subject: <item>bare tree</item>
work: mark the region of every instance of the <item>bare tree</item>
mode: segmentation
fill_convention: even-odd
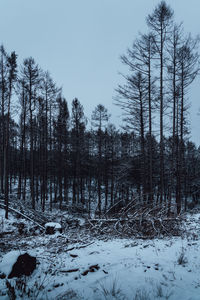
[[[172,23],[173,13],[172,9],[167,5],[165,1],[161,1],[158,5],[154,10],[152,14],[147,17],[147,23],[149,27],[152,31],[154,38],[154,44],[156,53],[158,57],[159,63],[160,72],[159,77],[160,93],[159,97],[160,107],[160,201],[163,202],[164,184],[164,129],[164,125],[163,121],[164,117],[164,69],[166,65],[165,55],[165,51],[168,37],[170,31],[170,27]]]
[[[6,95],[8,90],[7,81],[8,72],[7,63],[7,54],[5,50],[3,44],[0,48],[0,53],[1,57],[0,64],[0,76],[1,76],[0,80],[1,80],[0,84],[1,100],[1,164],[0,168],[1,176],[1,190],[3,194],[4,192],[5,185],[4,182],[4,161],[5,145],[5,141],[6,125],[5,127],[6,122],[5,118],[6,110]]]
[[[5,143],[4,156],[4,174],[5,194],[5,200],[6,210],[5,217],[8,218],[8,211],[9,183],[9,165],[8,167],[9,159],[9,141],[10,125],[11,105],[11,101],[15,80],[16,82],[17,70],[17,57],[15,53],[16,52],[12,52],[10,56],[8,54],[7,59],[8,73],[8,77],[7,84],[8,82],[7,99],[7,108],[6,129]]]
[[[140,140],[140,156],[141,172],[142,192],[142,196],[145,203],[146,201],[147,188],[146,175],[147,177],[146,170],[146,164],[145,141],[145,131],[147,127],[148,113],[148,104],[146,100],[148,93],[147,82],[145,76],[141,72],[137,72],[134,75],[126,76],[126,84],[123,86],[119,85],[117,90],[119,97],[117,100],[117,104],[121,106],[121,108],[125,111],[126,115],[125,119],[128,127],[138,133]]]
[[[40,75],[40,70],[34,59],[31,57],[24,60],[21,70],[21,80],[23,80],[27,94],[28,98],[29,119],[30,133],[30,185],[32,204],[32,208],[35,209],[35,200],[34,181],[34,164],[33,133],[34,130],[33,125],[34,111],[36,110],[37,96],[39,91]]]
[[[102,145],[103,147],[102,140],[103,136],[102,134],[102,130],[104,126],[105,122],[107,122],[108,121],[110,116],[109,115],[107,110],[103,105],[99,104],[95,109],[92,114],[92,116],[93,126],[97,128],[98,154],[98,166],[97,164],[98,172],[98,180],[97,178],[98,184],[98,211],[99,217],[101,216],[102,204],[101,196],[102,190],[101,192],[102,174]]]
[[[168,71],[168,81],[170,102],[172,103],[172,134],[171,157],[171,167],[170,172],[169,191],[168,214],[170,214],[173,183],[174,175],[178,173],[174,171],[177,166],[178,152],[177,146],[178,148],[178,128],[177,124],[178,124],[179,90],[179,80],[178,76],[179,64],[178,53],[183,41],[183,31],[182,24],[178,25],[175,24],[173,28],[172,33],[168,41],[168,51],[169,57],[167,69]]]
[[[45,121],[44,128],[44,150],[43,169],[44,167],[43,174],[43,198],[42,205],[44,211],[45,207],[45,202],[47,202],[48,198],[48,194],[50,195],[50,208],[52,211],[52,177],[50,174],[49,178],[49,181],[50,189],[48,193],[48,167],[52,169],[50,165],[47,163],[50,163],[49,158],[49,152],[51,156],[52,150],[52,118],[53,112],[52,114],[53,109],[55,106],[56,100],[60,91],[56,86],[48,71],[47,72],[43,72],[43,74],[41,82],[41,94],[43,98],[44,103],[43,108],[43,112]],[[51,174],[51,170],[49,170]]]
[[[55,202],[57,199],[57,187],[58,185],[59,193],[59,207],[62,208],[63,198],[63,180],[64,176],[67,176],[66,171],[66,152],[68,140],[69,122],[69,114],[67,102],[64,98],[60,97],[57,99],[58,107],[58,115],[56,119],[54,121],[54,142],[55,164],[55,172],[57,176],[57,179],[55,179],[55,188],[56,188],[54,192],[55,198]]]
[[[123,55],[121,58],[122,62],[129,67],[131,72],[139,71],[146,79],[146,84],[148,92],[147,96],[148,100],[148,137],[149,141],[148,158],[149,165],[148,172],[148,187],[149,201],[152,202],[153,198],[153,178],[152,173],[153,175],[152,168],[153,163],[152,160],[152,114],[154,110],[155,106],[154,104],[155,100],[155,85],[154,87],[155,80],[152,69],[153,69],[153,63],[155,56],[154,37],[152,33],[145,35],[140,35],[140,38],[136,40],[133,44],[132,48],[127,50],[127,55]]]
[[[199,40],[197,39],[192,39],[190,34],[185,40],[183,44],[178,51],[178,60],[179,66],[177,74],[179,79],[179,102],[178,113],[179,115],[177,119],[177,124],[178,122],[177,128],[179,129],[177,145],[177,179],[176,197],[177,207],[177,212],[180,213],[181,209],[181,199],[183,195],[182,192],[181,186],[183,183],[183,174],[185,173],[184,166],[184,137],[188,132],[187,123],[188,125],[187,118],[187,113],[188,109],[187,96],[188,88],[196,77],[199,71],[199,54],[197,48]]]
[[[73,203],[79,203],[81,199],[81,203],[84,204],[83,186],[82,173],[83,160],[84,150],[84,136],[86,123],[86,119],[84,115],[84,112],[83,107],[77,98],[75,98],[72,102],[72,109],[71,120],[72,126],[71,133],[72,155],[73,177]]]

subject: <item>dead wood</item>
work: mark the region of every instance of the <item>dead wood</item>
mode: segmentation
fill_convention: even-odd
[[[109,218],[105,215],[100,219],[87,219],[87,225],[91,231],[97,234],[112,234],[120,236],[134,236],[142,238],[146,238],[147,237],[152,238],[166,236],[177,236],[182,234],[181,226],[183,219],[181,215],[170,217],[167,216],[167,210],[166,206],[160,204],[155,206],[151,204],[143,204],[137,203],[135,199],[122,208],[121,210],[117,215],[113,215]]]

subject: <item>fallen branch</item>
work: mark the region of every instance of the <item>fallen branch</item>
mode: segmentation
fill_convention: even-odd
[[[95,242],[91,242],[91,243],[84,245],[78,247],[78,246],[73,247],[66,250],[65,249],[66,252],[71,251],[75,249],[77,250],[80,249],[85,248],[93,244]]]
[[[60,270],[60,272],[65,273],[70,273],[79,271],[78,267],[77,269],[72,269],[64,270]]]
[[[27,216],[13,208],[9,207],[8,206],[8,210],[18,214],[19,215],[28,220],[32,222],[36,225],[40,227],[41,229],[45,230],[45,227],[41,225],[37,222]],[[1,205],[4,209],[6,206],[6,205],[1,203],[0,202],[0,207]]]

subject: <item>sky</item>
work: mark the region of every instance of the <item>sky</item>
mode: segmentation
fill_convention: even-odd
[[[161,1],[155,0],[0,0],[0,41],[5,47],[8,52],[15,51],[18,55],[19,64],[25,58],[32,56],[43,70],[48,70],[56,83],[63,89],[63,96],[67,99],[70,109],[72,100],[77,97],[83,106],[85,113],[89,120],[96,105],[100,103],[104,105],[112,116],[111,121],[117,125],[121,124],[121,109],[115,106],[113,99],[116,95],[115,89],[122,80],[120,72],[127,73],[120,60],[120,55],[124,54],[138,36],[138,32],[147,33],[146,19],[147,15],[152,13],[153,9]],[[179,22],[183,21],[185,32],[191,32],[193,36],[200,34],[200,20],[199,16],[200,6],[199,0],[168,0],[167,2],[175,12],[175,20]],[[200,90],[199,77],[191,86],[190,99],[191,104],[190,117],[191,140],[200,145],[200,136],[199,129],[200,117],[197,113],[200,106]]]

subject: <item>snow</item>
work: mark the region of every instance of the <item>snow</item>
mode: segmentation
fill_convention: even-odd
[[[45,224],[45,228],[49,227],[53,227],[55,229],[61,229],[61,225],[58,223],[52,222],[47,223]]]
[[[40,235],[32,237],[22,237],[21,241],[22,245],[20,249],[28,251],[32,250],[32,255],[36,257],[39,262],[35,271],[26,280],[26,285],[32,292],[30,299],[84,299],[88,300],[99,299],[109,300],[113,299],[134,300],[139,299],[152,300],[156,299],[185,300],[200,300],[200,214],[194,215],[188,215],[187,222],[185,225],[185,233],[183,237],[177,237],[147,240],[137,239],[116,239],[109,237],[105,240],[94,239],[88,235],[87,242],[83,240],[81,235],[77,232],[77,238],[73,242],[69,235],[57,235],[52,236],[44,235]],[[20,251],[12,251],[3,256],[1,265],[8,275],[10,262],[15,260]],[[6,278],[0,281],[0,299],[8,299],[6,295]],[[27,295],[20,296],[20,291],[16,290],[17,299],[28,299]],[[92,268],[94,272],[90,272],[91,266],[98,265],[99,269]],[[14,279],[9,280],[14,286]],[[51,222],[50,224],[59,224]]]
[[[5,217],[5,211],[4,209],[0,209],[0,233],[6,231],[12,231],[13,229],[12,223],[15,222],[16,219],[14,218],[12,214],[9,215],[9,219],[8,221]]]
[[[156,299],[156,293],[162,289],[163,297],[171,294],[170,299],[188,299],[199,300],[200,290],[199,281],[199,273],[200,261],[197,262],[197,254],[199,250],[199,243],[189,246],[187,242],[180,239],[174,239],[172,240],[158,240],[145,242],[141,240],[135,241],[135,243],[131,240],[114,240],[106,242],[100,241],[84,249],[76,250],[77,258],[71,260],[65,255],[61,257],[63,267],[70,269],[75,269],[79,268],[77,275],[72,273],[63,280],[63,284],[66,280],[68,285],[77,292],[81,299],[98,299],[101,295],[103,287],[110,292],[115,281],[122,296],[126,296],[126,299],[131,299],[138,289],[146,290],[151,299]],[[101,268],[94,273],[89,273],[85,277],[81,275],[89,266],[97,263]],[[183,247],[185,250],[185,254],[189,262],[182,266],[178,264],[178,259]],[[73,280],[76,275],[77,280]]]
[[[4,256],[2,262],[0,264],[0,272],[6,275],[7,276],[11,273],[13,265],[15,264],[17,260],[20,255],[25,254],[21,252],[18,250],[14,250],[16,251],[11,251],[9,252],[5,255]]]

